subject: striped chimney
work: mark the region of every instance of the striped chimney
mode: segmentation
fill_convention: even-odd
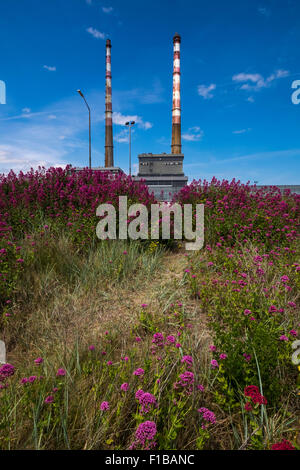
[[[181,39],[180,34],[176,33],[173,38],[173,50],[174,54],[173,63],[173,95],[172,118],[172,145],[171,143],[172,154],[181,154],[181,115],[180,92],[180,47]]]
[[[113,142],[112,119],[112,99],[111,76],[111,41],[107,38],[106,45],[106,84],[105,107],[105,167],[114,167],[113,150]]]

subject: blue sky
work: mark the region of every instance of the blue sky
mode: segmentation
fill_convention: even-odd
[[[0,0],[0,79],[6,83],[6,104],[0,104],[0,171],[27,169],[39,165],[88,165],[88,116],[84,103],[75,90],[82,89],[92,109],[92,162],[95,167],[104,164],[105,39],[110,38],[112,42],[112,85],[114,120],[114,164],[128,170],[128,136],[123,122],[129,119],[137,120],[133,135],[132,149],[134,168],[137,169],[137,154],[145,152],[170,152],[171,133],[172,81],[172,37],[176,31],[181,34],[181,73],[182,137],[185,173],[190,178],[234,178],[264,184],[300,184],[300,106],[292,103],[292,82],[300,78],[300,2],[296,0],[211,0],[130,0]]]

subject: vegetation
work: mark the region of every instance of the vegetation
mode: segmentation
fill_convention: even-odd
[[[299,225],[299,196],[274,190],[253,192],[249,186],[234,182],[194,182],[179,193],[176,199],[179,203],[205,204],[205,246],[201,251],[185,253],[184,246],[167,245],[161,241],[100,241],[95,237],[96,208],[102,201],[116,203],[118,195],[127,195],[130,202],[142,202],[148,206],[155,201],[143,185],[135,185],[129,177],[115,177],[87,171],[77,174],[68,169],[52,169],[0,177],[0,338],[6,342],[8,363],[0,366],[0,449],[278,449],[299,449],[298,395],[299,371],[291,361],[293,341],[299,338],[299,246],[297,229]]]

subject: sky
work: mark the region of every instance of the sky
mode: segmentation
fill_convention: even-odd
[[[181,36],[181,62],[182,150],[184,154],[184,172],[190,179],[236,179],[264,184],[300,184],[300,105],[292,102],[293,82],[300,79],[300,0],[292,0],[130,0],[0,0],[0,103],[6,87],[5,104],[0,104],[0,172],[25,170],[42,166],[88,166],[88,111],[76,89],[82,90],[91,108],[92,122],[92,166],[104,166],[105,111],[105,41],[110,37],[112,44],[112,98],[114,117],[114,163],[127,172],[129,150],[127,120],[136,120],[132,135],[133,171],[138,169],[138,154],[171,152],[171,132],[173,37],[177,31]]]

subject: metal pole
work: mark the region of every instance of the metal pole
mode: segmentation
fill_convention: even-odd
[[[79,94],[83,99],[87,107],[89,114],[89,169],[91,169],[91,113],[90,108],[81,90],[80,89],[76,91],[79,93]]]
[[[129,125],[129,174],[131,177],[131,125]]]
[[[91,118],[90,107],[89,110],[89,169],[91,169]]]

